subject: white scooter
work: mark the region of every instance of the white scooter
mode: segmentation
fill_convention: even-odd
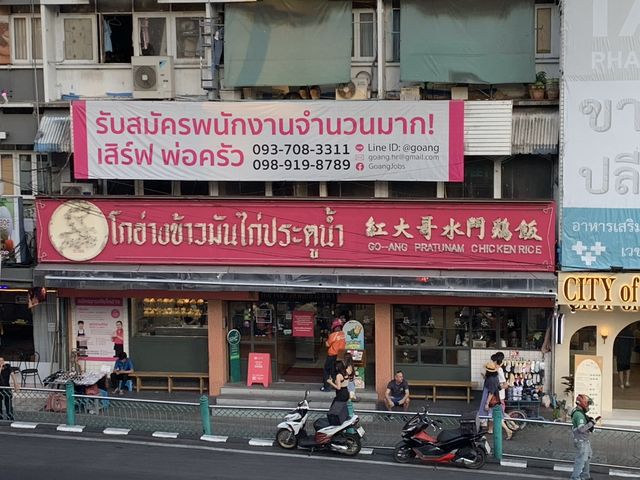
[[[355,415],[347,419],[339,425],[330,425],[328,418],[319,418],[314,422],[315,436],[308,436],[305,427],[309,411],[309,405],[307,400],[309,392],[307,391],[303,400],[299,402],[297,408],[285,416],[285,420],[278,425],[276,440],[279,446],[285,449],[293,449],[297,447],[314,451],[323,449],[337,452],[349,456],[354,456],[358,454],[361,448],[361,439],[365,433],[364,429],[359,426],[359,417]]]

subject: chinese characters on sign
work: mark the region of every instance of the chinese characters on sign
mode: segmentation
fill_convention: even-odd
[[[550,202],[485,204],[477,203],[355,202],[245,201],[240,205],[232,201],[184,202],[177,203],[164,200],[78,200],[66,201],[45,199],[38,202],[38,222],[43,236],[39,252],[41,262],[78,262],[236,265],[363,266],[370,267],[553,271],[555,267],[554,205]]]

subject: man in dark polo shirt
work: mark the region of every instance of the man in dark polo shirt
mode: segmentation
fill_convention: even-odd
[[[394,379],[388,383],[385,395],[385,403],[388,410],[392,410],[394,406],[402,406],[405,412],[408,410],[410,402],[409,393],[409,386],[405,379],[402,371],[398,370],[395,375]]]

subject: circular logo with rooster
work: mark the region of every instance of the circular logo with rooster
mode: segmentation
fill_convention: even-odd
[[[49,238],[52,245],[59,254],[69,260],[79,262],[90,260],[94,258],[102,252],[108,242],[108,222],[101,210],[93,203],[83,200],[72,200],[59,205],[52,214],[49,224]]]

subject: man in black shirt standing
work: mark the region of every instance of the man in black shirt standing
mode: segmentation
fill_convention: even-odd
[[[392,410],[394,406],[402,406],[405,412],[408,410],[410,402],[409,393],[409,386],[404,377],[403,372],[399,369],[395,375],[394,379],[388,383],[385,395],[385,403],[388,410]]]
[[[5,362],[4,358],[0,356],[0,419],[13,420],[12,396],[13,396],[11,389],[9,387],[13,384],[14,389],[17,393],[20,388],[16,378],[15,372],[13,372],[10,364]],[[4,417],[2,410],[4,404]]]

